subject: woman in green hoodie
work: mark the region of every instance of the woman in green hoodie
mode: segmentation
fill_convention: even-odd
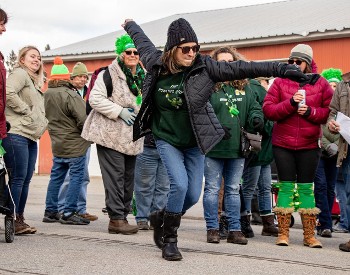
[[[227,242],[232,243],[245,245],[248,241],[241,231],[240,220],[240,203],[239,186],[243,171],[245,160],[241,153],[240,146],[240,125],[249,131],[261,132],[264,126],[262,110],[250,88],[249,83],[247,79],[221,83],[217,83],[216,88],[216,92],[212,94],[210,101],[217,117],[224,128],[229,131],[232,137],[230,139],[221,141],[206,155],[204,177],[205,175],[205,184],[203,200],[204,214],[207,230],[207,243],[219,243],[220,239],[219,235],[218,206],[219,192],[221,184],[221,179],[224,178],[224,202],[228,225],[229,232]],[[229,47],[222,47],[215,50],[212,54],[212,58],[218,61],[225,61],[230,62],[244,59],[241,55],[233,49]]]

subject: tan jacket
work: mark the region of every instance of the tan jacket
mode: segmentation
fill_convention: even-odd
[[[46,129],[48,121],[45,116],[44,101],[43,93],[35,88],[33,82],[26,71],[21,68],[15,68],[10,74],[7,79],[6,86],[6,110],[5,108],[6,119],[11,123],[11,129],[9,133],[17,134],[32,140],[35,141],[40,138]]]
[[[86,120],[83,128],[82,137],[87,140],[127,155],[137,155],[143,151],[143,138],[142,138],[133,143],[133,127],[126,124],[119,116],[123,108],[133,108],[135,113],[138,113],[140,107],[136,105],[136,97],[131,92],[126,82],[126,77],[119,66],[116,59],[108,68],[111,75],[113,86],[112,96],[108,99],[106,87],[103,80],[103,70],[98,76],[91,91],[89,98],[89,103],[93,109]]]
[[[347,116],[350,116],[350,89],[349,84],[343,81],[339,82],[341,83],[338,83],[335,91],[333,95],[332,100],[329,107],[331,111],[328,118],[328,122],[330,119],[334,119],[338,111],[342,113]],[[348,144],[342,136],[340,134],[338,146],[338,150],[337,167],[343,166],[342,165],[343,159],[345,159],[347,155],[348,151]]]

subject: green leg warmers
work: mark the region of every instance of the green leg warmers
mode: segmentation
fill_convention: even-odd
[[[313,183],[297,183],[297,189],[299,196],[299,208],[307,209],[311,208],[315,208],[315,201],[313,187]]]
[[[277,201],[277,207],[285,208],[289,208],[294,207],[294,201],[293,203],[294,197],[294,193],[295,183],[293,182],[281,182],[277,185],[279,186]]]

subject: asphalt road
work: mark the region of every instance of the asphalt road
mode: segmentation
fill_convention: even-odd
[[[108,234],[107,228],[108,222],[108,217],[102,213],[101,209],[104,205],[104,192],[101,178],[93,178],[88,188],[88,211],[99,216],[98,220],[86,226],[77,226],[56,224],[49,224],[41,222],[44,211],[44,206],[48,176],[34,176],[31,186],[25,215],[28,223],[38,229],[37,234],[20,236],[16,236],[13,243],[5,243],[4,234],[0,234],[0,274],[158,274],[309,274],[350,274],[350,253],[341,252],[338,248],[339,243],[346,241],[350,238],[350,234],[333,234],[333,238],[327,239],[321,238],[324,247],[320,249],[311,249],[302,245],[302,232],[298,216],[295,212],[296,225],[291,228],[290,247],[279,247],[274,244],[276,238],[260,236],[261,226],[253,226],[256,237],[249,239],[248,245],[242,246],[228,243],[224,240],[219,244],[206,244],[206,234],[201,201],[188,212],[183,219],[179,231],[179,246],[184,258],[181,262],[169,262],[162,259],[160,250],[152,243],[152,231],[140,231],[135,235]],[[135,219],[131,215],[128,222],[135,224]]]

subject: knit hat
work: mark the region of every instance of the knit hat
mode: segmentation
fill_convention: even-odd
[[[75,76],[84,75],[88,76],[88,73],[87,68],[84,63],[80,62],[78,62],[74,65],[71,75],[71,77],[74,78]]]
[[[340,83],[338,82],[342,81],[342,71],[340,69],[330,68],[322,71],[321,76],[323,76],[329,83],[331,82]]]
[[[167,41],[165,47],[165,51],[168,51],[174,47],[184,43],[190,42],[194,42],[198,44],[198,40],[196,34],[191,26],[188,21],[187,21],[183,18],[179,18],[171,23],[168,29],[167,37]]]
[[[115,44],[116,47],[115,52],[119,55],[126,50],[130,48],[136,48],[133,41],[129,35],[126,34],[121,36],[116,39]]]
[[[295,58],[305,61],[307,64],[311,65],[311,64],[313,57],[313,52],[312,48],[308,45],[304,44],[299,44],[296,46],[291,50],[290,59]]]
[[[70,76],[68,68],[63,64],[63,61],[61,57],[57,56],[54,60],[54,64],[51,70],[51,74],[50,79],[69,80],[70,80]]]

